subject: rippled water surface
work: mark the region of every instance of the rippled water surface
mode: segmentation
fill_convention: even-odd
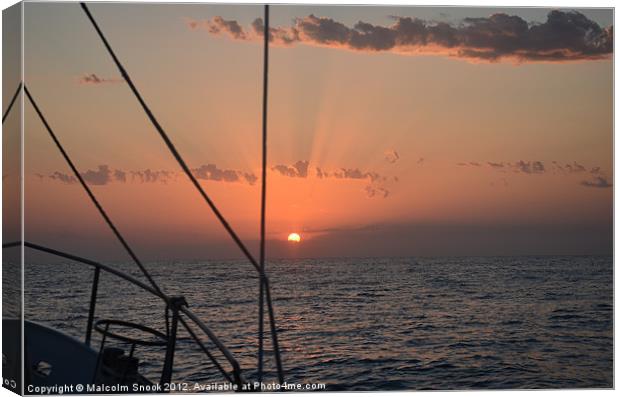
[[[483,258],[318,259],[274,261],[268,264],[286,381],[326,383],[328,390],[475,389],[613,387],[612,257],[487,257]],[[258,280],[250,265],[239,261],[210,261],[199,263],[152,263],[147,266],[166,293],[186,296],[192,310],[204,320],[240,361],[246,377],[255,377],[258,298]],[[33,265],[26,268],[26,318],[59,328],[72,335],[83,339],[93,270],[76,264]],[[161,301],[108,274],[102,274],[96,317],[138,321],[163,330],[163,306]],[[183,333],[176,356],[175,380],[198,381],[216,381],[220,378],[201,351]],[[137,348],[136,355],[143,359],[142,372],[156,379],[163,353],[160,349]],[[275,378],[270,346],[267,341],[268,380]],[[131,264],[114,266],[137,275]]]

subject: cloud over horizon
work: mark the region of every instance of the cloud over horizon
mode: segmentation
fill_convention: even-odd
[[[551,162],[552,166],[548,169],[542,161],[528,161],[520,160],[514,163],[508,162],[496,162],[488,161],[484,164],[477,162],[459,162],[456,166],[465,167],[473,167],[480,168],[485,166],[495,171],[502,172],[509,172],[527,174],[531,175],[538,174],[550,173],[562,175],[589,174],[591,179],[583,180],[579,184],[585,187],[607,188],[613,186],[608,180],[605,172],[598,166],[589,168],[575,161],[568,163],[562,164],[556,161]],[[504,178],[505,186],[507,183]]]
[[[163,170],[129,170],[113,169],[107,165],[100,165],[95,169],[90,169],[80,173],[85,182],[91,185],[102,186],[112,183],[159,183],[166,184],[183,176],[182,172]],[[318,167],[314,167],[318,179],[330,178],[339,179],[361,180],[368,182],[363,190],[368,197],[387,197],[391,193],[386,187],[387,182],[398,182],[396,177],[391,178],[372,171],[363,171],[358,168],[340,168],[330,172],[325,171]],[[197,179],[219,182],[236,183],[246,184],[251,186],[255,185],[259,178],[254,173],[231,169],[223,169],[212,163],[207,163],[191,170]],[[309,177],[310,162],[301,160],[291,165],[282,164],[271,167],[271,171],[285,177],[305,179]],[[39,173],[35,174],[39,179],[56,181],[67,184],[74,184],[78,182],[77,178],[70,174],[56,171],[46,175]]]
[[[103,84],[115,84],[124,82],[119,78],[107,78],[101,77],[93,73],[88,73],[90,74],[85,74],[81,76],[78,80],[78,84],[98,85]]]
[[[399,180],[395,177],[391,178],[380,174],[374,171],[364,171],[358,168],[339,168],[334,170],[328,171],[323,168],[318,166],[314,166],[315,173],[314,176],[319,179],[343,179],[365,181],[368,183],[364,187],[364,191],[368,197],[381,197],[386,198],[391,194],[385,185],[389,182],[396,182]],[[301,160],[291,165],[279,164],[271,167],[271,170],[285,177],[298,178],[308,178],[310,175],[309,171],[310,167],[310,162]],[[398,155],[394,150],[391,158],[398,159]]]
[[[389,149],[384,152],[384,154],[385,160],[390,163],[396,163],[399,159],[400,157],[397,151],[393,149]]]
[[[602,27],[578,11],[553,10],[548,13],[546,21],[542,23],[528,22],[520,17],[499,12],[488,17],[466,18],[456,24],[424,20],[417,18],[392,16],[394,23],[388,27],[361,21],[350,27],[329,17],[322,17],[311,14],[305,17],[295,18],[291,27],[270,27],[270,39],[274,45],[287,46],[299,44],[368,52],[391,52],[406,55],[438,55],[473,61],[494,62],[508,60],[514,62],[553,62],[610,59],[613,51],[613,26]],[[204,29],[215,36],[225,34],[235,40],[256,41],[262,37],[264,29],[262,18],[258,18],[248,27],[243,27],[236,21],[217,16],[209,20],[198,21],[190,20],[187,25],[192,29]]]
[[[606,175],[601,169],[600,167],[592,167],[589,171],[585,171],[585,166],[583,171],[580,169],[578,172],[588,172],[590,175],[590,180],[582,180],[581,185],[585,187],[602,188],[609,188],[614,185],[607,179],[609,179]]]
[[[515,173],[536,174],[541,174],[547,172],[542,161],[528,161],[520,160],[514,163],[508,162],[494,162],[488,161],[484,163],[472,161],[468,162],[460,162],[456,165],[463,167],[489,167],[494,170],[502,172],[511,171]]]
[[[272,167],[271,169],[279,173],[284,176],[301,178],[305,178],[308,176],[308,172],[309,162],[300,160],[291,166],[283,165],[277,165]]]
[[[582,186],[594,188],[609,188],[613,186],[607,179],[606,177],[600,176],[595,176],[590,180],[583,180],[581,183]]]
[[[106,185],[114,182],[121,183],[161,183],[166,184],[171,181],[176,180],[182,173],[174,171],[145,169],[143,170],[124,170],[116,169],[112,170],[108,165],[100,165],[94,170],[90,170],[80,173],[86,183],[93,185]],[[251,172],[246,172],[228,169],[220,169],[214,164],[207,164],[191,170],[196,178],[206,180],[222,182],[230,182],[245,183],[253,186],[259,178]],[[36,174],[40,179],[47,179],[69,184],[78,183],[76,176],[56,171],[48,175]]]

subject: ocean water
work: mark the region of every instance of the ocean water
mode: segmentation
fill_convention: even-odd
[[[325,383],[327,390],[413,390],[580,388],[609,388],[613,386],[613,266],[612,257],[543,257],[535,257],[314,259],[269,261],[268,265],[286,382]],[[166,294],[185,296],[192,311],[200,316],[240,362],[246,378],[256,379],[258,280],[252,267],[246,261],[207,261],[203,262],[152,263],[147,266]],[[84,335],[93,269],[77,264],[31,265],[25,269],[26,318],[56,327],[81,339]],[[137,321],[163,330],[163,302],[105,272],[102,276],[96,317]],[[186,334],[182,332],[175,360],[174,381],[199,382],[221,381],[221,377]],[[137,347],[135,355],[142,359],[141,371],[154,380],[158,378],[163,349]],[[267,381],[275,380],[274,362],[267,332],[266,349]],[[115,267],[137,275],[135,265],[119,263]]]

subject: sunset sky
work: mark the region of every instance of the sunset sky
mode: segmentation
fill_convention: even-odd
[[[270,57],[267,230],[267,257],[566,254],[612,254],[613,139],[612,10],[581,10],[457,8],[428,8],[272,6],[273,44]],[[78,4],[25,3],[25,82],[71,157],[113,219],[140,256],[147,259],[202,258],[233,258],[241,255],[177,165],[134,98]],[[140,91],[204,187],[244,241],[257,253],[259,231],[262,70],[262,6],[91,4],[90,9]],[[122,251],[62,159],[30,105],[25,105],[26,240],[101,258],[124,258]],[[291,231],[301,234],[301,243],[286,242]],[[6,104],[15,87],[6,87],[3,93]]]

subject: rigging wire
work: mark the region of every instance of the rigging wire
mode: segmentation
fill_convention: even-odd
[[[113,50],[85,3],[81,2],[81,6],[120,72],[149,119],[180,166],[223,226],[239,248],[259,273],[264,285],[265,295],[268,308],[272,340],[276,361],[280,383],[283,383],[283,374],[279,349],[272,302],[267,278],[259,264],[218,209],[199,183],[167,134],[157,120],[137,89],[130,77]]]
[[[261,276],[265,271],[265,225],[266,203],[266,177],[267,155],[267,129],[268,85],[268,76],[269,34],[269,5],[264,5],[264,26],[263,35],[264,39],[263,70],[262,125],[262,175],[261,198],[260,231],[260,258]],[[258,382],[262,383],[263,371],[264,327],[264,284],[262,278],[259,282],[259,313],[258,336]]]
[[[3,124],[7,117],[20,93],[23,83],[20,81],[16,90],[5,112],[3,113],[2,122]]]

